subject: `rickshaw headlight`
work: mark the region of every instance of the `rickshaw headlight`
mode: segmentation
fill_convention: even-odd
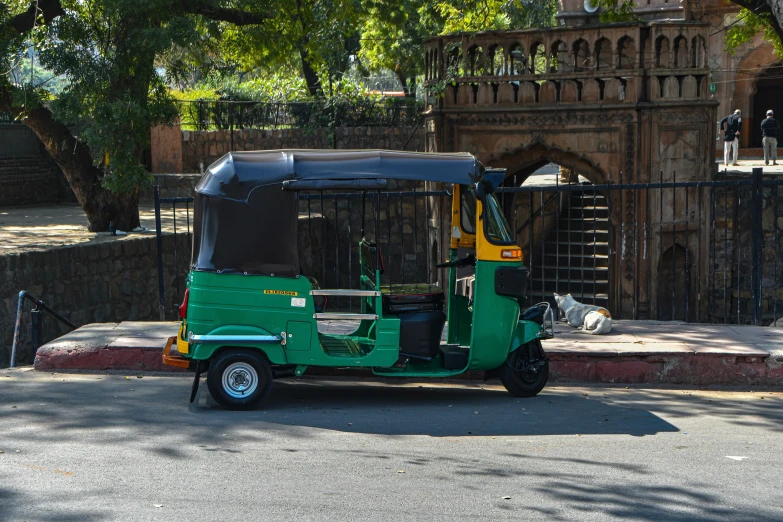
[[[515,248],[513,249],[505,249],[501,250],[501,258],[511,260],[522,260],[522,250],[519,248]]]

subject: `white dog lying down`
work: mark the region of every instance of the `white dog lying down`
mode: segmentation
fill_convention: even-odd
[[[591,334],[605,334],[610,332],[612,328],[612,321],[611,316],[608,310],[600,306],[583,304],[579,303],[569,294],[564,296],[554,293],[555,299],[559,308],[563,313],[565,317],[565,321],[572,327],[579,328],[585,332]]]

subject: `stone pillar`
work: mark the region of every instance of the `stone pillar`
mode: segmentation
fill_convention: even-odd
[[[170,126],[160,125],[154,127],[150,130],[151,144],[151,155],[152,173],[182,173],[182,134],[178,120],[174,125]]]

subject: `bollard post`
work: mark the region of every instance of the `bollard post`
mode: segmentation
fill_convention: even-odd
[[[34,358],[38,349],[42,343],[42,316],[41,311],[37,305],[31,312],[31,332],[32,352]]]
[[[163,273],[162,230],[160,204],[160,194],[158,185],[153,185],[155,213],[156,231],[157,257],[158,273],[159,299],[159,314],[161,322],[165,320],[164,282]]]

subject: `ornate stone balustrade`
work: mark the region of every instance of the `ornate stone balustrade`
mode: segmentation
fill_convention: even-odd
[[[707,46],[709,25],[703,23],[678,21],[588,26],[563,26],[555,28],[517,31],[498,31],[444,36],[431,39],[425,44],[425,83],[429,99],[442,108],[485,106],[528,106],[562,104],[631,104],[643,101],[695,100],[707,98]]]

